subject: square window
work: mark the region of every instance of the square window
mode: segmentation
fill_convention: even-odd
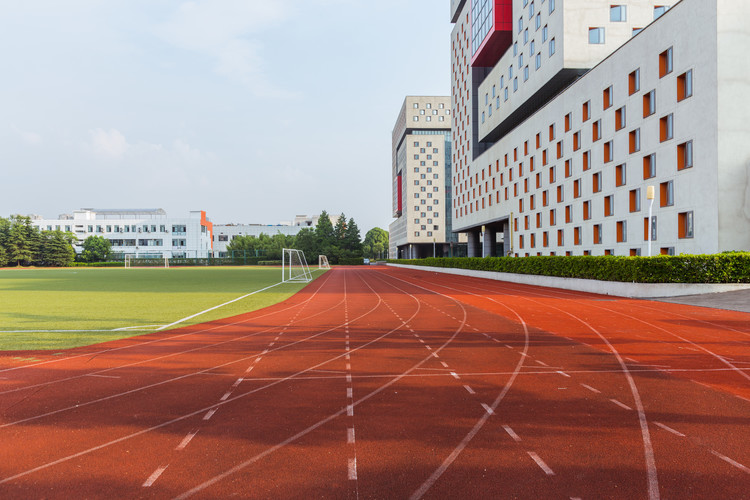
[[[656,176],[656,153],[643,157],[643,176],[644,180],[652,178]]]
[[[685,73],[677,77],[677,100],[681,101],[692,96],[693,92],[692,75],[692,70],[690,70]]]
[[[655,90],[653,90],[643,96],[643,117],[645,118],[655,113],[656,109],[656,99]]]
[[[627,20],[626,11],[626,5],[612,5],[610,8],[610,22],[624,22]]]
[[[589,44],[605,44],[605,28],[601,27],[594,27],[589,29]]]
[[[603,91],[603,109],[607,109],[612,106],[613,102],[613,95],[612,86],[610,86]]]
[[[664,142],[673,138],[674,134],[674,126],[673,113],[668,115],[660,119],[660,142]]]
[[[672,180],[660,183],[660,207],[666,207],[674,205],[674,186]]]
[[[634,130],[629,133],[629,151],[631,154],[640,151],[641,146],[640,139],[640,128]]]
[[[629,192],[629,209],[631,213],[635,212],[639,212],[641,209],[641,189],[637,188]]]
[[[693,211],[687,211],[689,212],[678,213],[678,237],[681,239],[694,237],[694,230]]]

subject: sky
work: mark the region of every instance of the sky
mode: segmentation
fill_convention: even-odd
[[[205,210],[214,223],[249,223],[272,224],[292,220],[296,214],[319,214],[322,210],[355,218],[362,234],[374,226],[387,229],[391,219],[391,132],[406,95],[450,95],[450,35],[449,0],[24,0],[20,2],[0,0],[0,216],[37,214],[49,219],[82,208],[164,208],[171,217],[185,217],[190,210]]]

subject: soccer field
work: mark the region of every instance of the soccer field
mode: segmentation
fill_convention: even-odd
[[[202,268],[169,268],[128,269],[86,268],[0,270],[0,350],[62,349],[107,341],[150,332],[188,317],[253,292],[259,292],[178,324],[184,326],[236,315],[271,305],[286,299],[304,287],[305,283],[280,283],[281,273],[280,268],[236,267],[224,268],[206,267]],[[321,272],[313,272],[313,278],[320,276]]]

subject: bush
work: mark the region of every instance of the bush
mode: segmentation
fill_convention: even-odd
[[[533,256],[520,258],[508,257],[464,258],[437,258],[388,260],[389,263],[502,272],[511,273],[625,282],[656,283],[750,283],[750,252],[709,255],[690,255],[643,257],[597,256]]]
[[[74,262],[70,263],[67,267],[124,267],[124,261],[117,261],[115,262],[91,262],[93,263],[85,262]]]
[[[258,261],[258,265],[265,266],[281,266],[283,261],[279,260],[265,260],[263,261]]]
[[[364,263],[364,258],[362,257],[342,257],[338,259],[338,265],[363,265]]]

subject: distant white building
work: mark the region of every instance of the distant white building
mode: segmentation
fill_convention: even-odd
[[[214,226],[213,247],[215,257],[227,257],[227,247],[233,240],[239,236],[253,236],[257,237],[261,234],[265,234],[269,236],[273,236],[279,233],[286,235],[296,235],[302,228],[308,226],[283,224],[275,225],[251,224],[218,224]]]
[[[204,258],[212,255],[213,225],[206,216],[206,211],[191,211],[188,217],[182,218],[169,217],[163,209],[99,209],[85,208],[69,214],[60,215],[58,219],[43,219],[38,216],[32,216],[32,224],[42,230],[58,230],[72,232],[77,238],[76,252],[81,253],[83,241],[90,236],[100,236],[110,241],[114,258],[130,255],[141,258]]]

